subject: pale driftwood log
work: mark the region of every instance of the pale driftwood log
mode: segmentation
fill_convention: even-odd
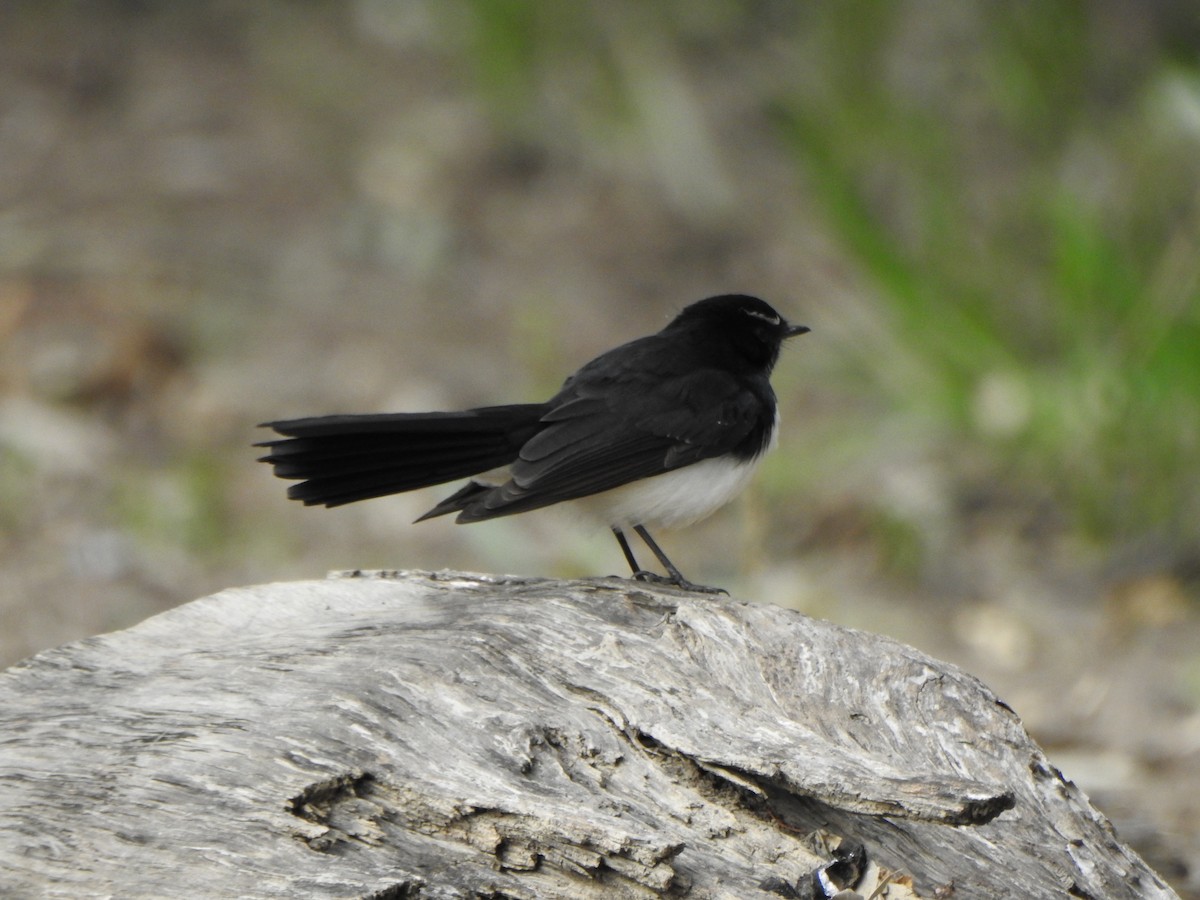
[[[407,898],[816,897],[841,869],[825,870],[838,837],[860,841],[869,867],[912,876],[893,880],[887,897],[1146,898],[1174,896],[1028,738],[1017,716],[973,677],[890,640],[809,619],[792,611],[650,588],[618,579],[569,582],[394,572],[394,576],[280,584],[224,591],[117,632],[40,654],[0,675],[0,896],[12,897],[346,897]]]

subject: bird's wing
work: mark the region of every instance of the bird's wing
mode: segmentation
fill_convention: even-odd
[[[766,407],[762,400],[730,374],[716,369],[704,369],[654,382],[644,379],[574,379],[557,398],[542,420],[545,426],[522,446],[508,482],[479,494],[459,515],[459,521],[468,522],[525,511],[592,494],[733,451],[761,426]]]

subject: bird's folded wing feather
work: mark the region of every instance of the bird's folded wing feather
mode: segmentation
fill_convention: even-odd
[[[572,382],[541,421],[548,424],[522,447],[518,459],[511,465],[511,480],[481,496],[475,508],[463,511],[466,521],[528,510],[591,494],[730,452],[754,430],[762,403],[733,377],[717,369],[707,369],[653,383],[631,380],[623,384]]]

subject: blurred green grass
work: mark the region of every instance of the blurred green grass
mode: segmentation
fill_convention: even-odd
[[[1084,5],[1053,3],[989,10],[988,21],[963,79],[983,92],[966,100],[952,91],[918,104],[882,76],[890,28],[858,29],[851,4],[839,4],[822,25],[833,33],[837,56],[858,64],[834,69],[823,90],[779,99],[777,121],[834,237],[872,284],[902,359],[868,351],[857,360],[861,374],[888,395],[895,410],[929,420],[957,440],[986,449],[1015,482],[1048,485],[1079,530],[1107,539],[1163,530],[1200,539],[1200,492],[1194,475],[1200,436],[1200,226],[1195,183],[1200,172],[1188,123],[1161,102],[1165,90],[1176,89],[1200,104],[1200,73],[1162,56],[1112,96],[1100,70],[1112,61],[1096,57]],[[1004,190],[979,185],[999,173]]]

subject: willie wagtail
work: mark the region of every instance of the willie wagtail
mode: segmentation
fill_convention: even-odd
[[[791,325],[762,299],[738,294],[711,297],[689,305],[661,331],[614,348],[581,367],[547,402],[484,407],[458,412],[441,412],[324,416],[263,423],[284,437],[259,444],[278,477],[297,480],[287,495],[308,505],[336,506],[468,477],[470,481],[416,521],[457,512],[456,523],[470,523],[584,498],[612,530],[636,579],[712,591],[687,581],[650,536],[646,526],[680,527],[706,517],[743,490],[764,453],[776,442],[777,402],[768,379],[785,339],[808,332],[808,327]],[[670,575],[664,578],[639,567],[624,532],[636,531]]]

